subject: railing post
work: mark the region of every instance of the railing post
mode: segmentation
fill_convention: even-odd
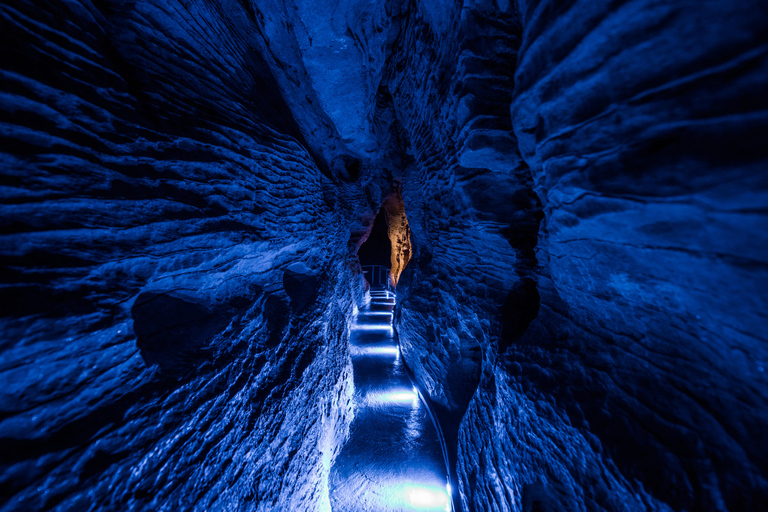
[[[364,277],[369,282],[370,286],[380,287],[384,287],[386,290],[394,292],[395,288],[390,269],[382,265],[361,265],[361,269]]]

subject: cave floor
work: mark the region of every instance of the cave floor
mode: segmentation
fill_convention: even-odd
[[[331,468],[330,481],[330,499],[333,512],[390,511],[450,511],[450,501],[446,485],[448,480],[446,467],[437,432],[425,404],[420,398],[403,366],[399,349],[392,327],[392,312],[395,302],[394,294],[381,290],[373,290],[371,304],[359,312],[352,327],[350,346],[354,376],[354,400],[355,417],[350,427],[350,436]]]

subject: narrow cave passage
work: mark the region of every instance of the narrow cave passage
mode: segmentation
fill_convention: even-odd
[[[391,286],[396,286],[401,274],[408,264],[412,255],[411,232],[405,210],[405,206],[402,194],[402,183],[396,179],[392,184],[392,189],[378,211],[367,237],[357,251],[358,257],[369,285],[378,286],[387,286],[386,275],[370,267],[375,266],[388,269]]]
[[[354,377],[354,419],[351,424],[349,438],[332,466],[329,485],[331,506],[335,512],[388,511],[413,510],[442,512],[451,510],[451,490],[445,458],[439,435],[427,406],[405,369],[392,325],[392,311],[395,306],[395,294],[381,287],[371,289],[371,303],[357,314],[351,331],[350,344]]]
[[[370,289],[370,302],[356,314],[351,328],[350,345],[354,379],[353,409],[355,415],[350,427],[350,435],[331,469],[329,484],[331,505],[335,512],[386,511],[401,510],[452,511],[451,487],[444,443],[434,416],[405,367],[393,326],[397,278],[410,257],[410,235],[398,187],[380,209],[374,221],[368,236],[358,251],[359,260]]]
[[[284,0],[11,0],[0,3],[0,407],[0,512],[56,511],[305,512],[445,509],[487,512],[766,512],[768,507],[768,152],[768,1],[544,0]],[[357,250],[371,283],[362,280]]]
[[[365,277],[367,282],[370,286],[387,286],[390,273],[392,267],[391,262],[392,245],[388,233],[388,228],[385,210],[383,206],[376,215],[371,231],[367,238],[360,247],[358,251],[358,257]]]

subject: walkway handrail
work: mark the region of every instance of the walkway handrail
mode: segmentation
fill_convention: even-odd
[[[448,483],[450,487],[449,493],[451,512],[456,512],[462,510],[458,496],[454,494],[458,488],[457,482],[454,482],[453,473],[448,452],[447,443],[439,421],[435,413],[432,408],[432,401],[428,394],[422,392],[418,385],[415,375],[410,367],[405,362],[405,358],[400,351],[404,362],[403,366],[413,385],[414,389],[418,391],[418,397],[425,407],[436,430],[441,448],[444,461],[446,467]],[[398,349],[400,350],[399,336],[395,330],[395,335],[398,340]]]
[[[361,265],[362,270],[368,283],[373,287],[382,287],[391,292],[395,292],[395,287],[391,273],[389,268],[383,265]]]

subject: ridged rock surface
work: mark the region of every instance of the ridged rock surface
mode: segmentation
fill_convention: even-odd
[[[439,404],[461,415],[469,383],[479,385],[457,432],[457,469],[462,503],[467,510],[760,510],[768,502],[766,427],[765,319],[767,274],[766,203],[765,98],[757,96],[767,83],[766,9],[758,3],[542,2],[508,5],[503,13],[492,3],[465,2],[438,22],[426,2],[410,13],[391,61],[390,89],[412,145],[417,168],[403,180],[416,257],[402,277],[410,286],[397,319],[406,360]]]
[[[328,473],[352,420],[348,322],[365,294],[355,252],[365,240],[382,205],[391,214],[398,268],[411,258],[400,277],[395,323],[405,361],[433,406],[446,438],[457,503],[467,511],[760,511],[768,508],[768,330],[768,218],[768,146],[768,9],[761,0],[645,0],[283,1],[13,1],[0,5],[0,169],[1,173],[0,510],[329,510]]]
[[[83,1],[41,5],[18,1],[0,8],[2,27],[3,293],[0,440],[2,510],[81,510],[327,509],[327,473],[348,425],[350,372],[346,327],[361,285],[347,243],[357,215],[347,204],[359,204],[360,190],[323,176],[332,164],[314,159],[265,61],[254,48],[262,43],[253,16],[236,1],[217,6],[201,2],[135,3]]]

